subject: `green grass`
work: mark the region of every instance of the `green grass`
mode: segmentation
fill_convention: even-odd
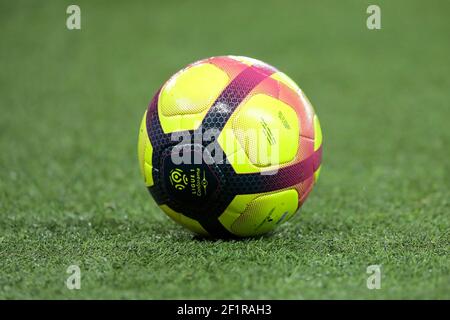
[[[344,298],[359,299],[450,298],[449,220],[450,206],[449,177],[449,65],[448,16],[450,4],[444,1],[377,1],[382,10],[382,31],[369,31],[365,26],[369,1],[337,1],[303,2],[237,2],[125,3],[78,1],[82,12],[82,31],[68,31],[65,27],[67,1],[2,1],[0,9],[0,298],[285,298],[289,299]],[[147,193],[139,173],[136,150],[139,121],[153,93],[174,72],[196,59],[223,54],[241,54],[272,63],[295,79],[310,97],[320,117],[324,134],[324,162],[320,180],[300,214],[269,237],[241,241],[200,241],[164,216]],[[67,266],[78,263],[82,273],[82,290],[69,291],[65,285]],[[382,289],[366,289],[366,267],[372,264],[382,264]]]

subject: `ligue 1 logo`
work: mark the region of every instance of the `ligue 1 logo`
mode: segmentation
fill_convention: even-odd
[[[184,190],[188,184],[188,179],[181,169],[179,169],[175,168],[177,169],[172,169],[170,172],[170,178],[169,178],[171,183],[174,187],[175,189],[180,190]]]

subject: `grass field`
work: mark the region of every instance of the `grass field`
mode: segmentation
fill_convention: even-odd
[[[382,299],[427,298],[450,299],[449,229],[450,225],[449,109],[450,3],[445,1],[375,1],[382,9],[382,30],[369,31],[366,27],[368,1],[328,1],[274,1],[270,3],[213,1],[151,2],[75,1],[81,7],[82,29],[76,32],[65,29],[67,1],[1,1],[0,12],[0,298],[167,298]],[[297,217],[269,237],[239,241],[201,241],[168,219],[157,207],[142,184],[137,159],[137,136],[140,119],[154,92],[175,70],[203,57],[235,53],[257,58],[279,67],[297,81],[310,98],[320,117],[324,134],[324,158],[320,181]],[[367,265],[382,264],[381,290],[367,290]],[[81,267],[81,290],[66,289],[67,267],[74,263]]]

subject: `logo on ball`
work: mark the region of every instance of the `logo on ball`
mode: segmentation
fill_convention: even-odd
[[[183,170],[177,168],[170,170],[170,174],[169,179],[172,185],[178,190],[184,190],[188,184],[188,179],[187,175],[183,173]]]

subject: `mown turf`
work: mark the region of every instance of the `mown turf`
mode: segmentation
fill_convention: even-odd
[[[382,31],[368,31],[366,25],[368,1],[329,1],[218,2],[202,1],[121,3],[77,1],[82,11],[82,31],[68,31],[65,27],[67,1],[2,1],[0,9],[0,298],[353,298],[450,298],[449,250],[449,97],[449,1],[377,1],[382,10]],[[167,219],[148,196],[139,173],[136,151],[138,124],[153,93],[174,72],[196,59],[222,54],[241,54],[265,60],[291,75],[309,95],[321,119],[324,136],[324,161],[321,179],[299,215],[269,237],[240,241],[200,241]],[[67,266],[78,263],[82,273],[82,290],[69,291],[65,285]],[[382,289],[366,289],[367,265],[382,264]]]

